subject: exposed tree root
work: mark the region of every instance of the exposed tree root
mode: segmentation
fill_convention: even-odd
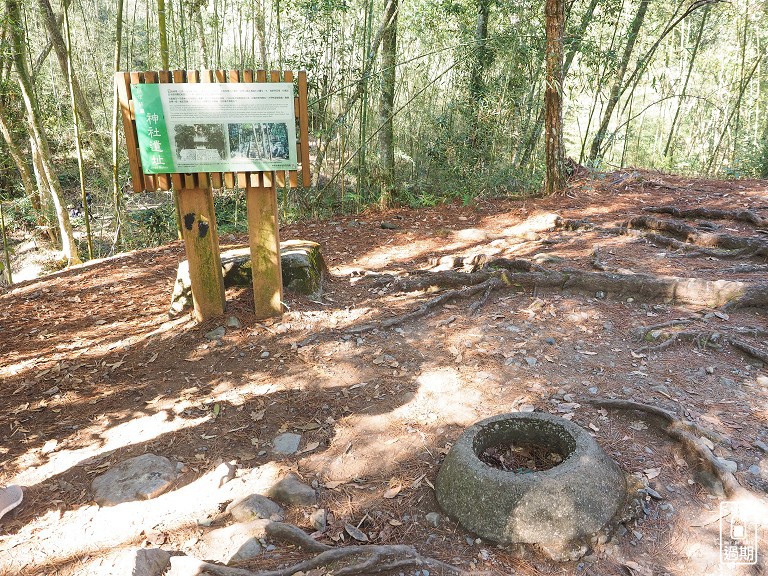
[[[768,265],[739,265],[722,269],[723,272],[734,273],[764,273],[768,272]]]
[[[738,339],[733,338],[729,338],[728,341],[731,345],[752,357],[761,361],[768,366],[768,352],[764,351]]]
[[[641,328],[636,333],[639,338],[650,343],[649,336],[655,342],[663,336],[667,336],[659,344],[643,346],[642,350],[649,352],[659,352],[668,348],[678,342],[694,342],[700,348],[712,347],[720,351],[726,342],[743,353],[768,364],[768,352],[741,340],[733,335],[759,337],[764,338],[768,335],[768,331],[758,328],[737,327],[715,332],[695,331],[683,331],[660,333],[652,337],[653,333],[669,327],[689,324],[699,319],[695,318],[683,318]]]
[[[695,465],[703,468],[718,479],[729,497],[747,496],[753,498],[752,494],[740,485],[733,474],[728,469],[712,452],[699,437],[703,436],[718,442],[722,440],[722,436],[710,430],[705,429],[690,421],[677,418],[673,413],[658,407],[631,401],[604,399],[599,398],[585,400],[591,404],[602,408],[640,412],[651,416],[655,424],[661,421],[660,430],[681,444],[687,455],[696,459]]]
[[[494,289],[505,284],[498,276],[490,276],[486,280],[479,284],[461,289],[456,289],[445,292],[431,299],[423,304],[417,309],[402,315],[388,318],[379,322],[353,327],[347,330],[347,332],[357,334],[371,331],[375,329],[385,329],[413,320],[420,318],[438,306],[456,298],[467,298],[484,291],[488,294]],[[461,274],[464,276],[473,276],[473,274]],[[483,297],[486,301],[488,296]]]
[[[267,533],[275,539],[294,544],[305,550],[318,553],[313,557],[288,567],[273,570],[251,571],[212,563],[185,556],[175,556],[171,558],[171,567],[166,576],[189,576],[193,574],[200,576],[288,576],[320,569],[322,574],[330,573],[335,576],[372,575],[416,568],[425,568],[440,575],[459,575],[466,574],[463,570],[435,559],[421,555],[412,545],[358,545],[339,547],[332,547],[315,541],[296,526],[280,523],[271,523],[266,526]]]
[[[757,227],[762,228],[768,228],[768,218],[764,218],[750,210],[727,210],[700,208],[682,209],[671,206],[660,206],[658,207],[644,207],[643,211],[655,213],[669,214],[677,218],[693,219],[697,218],[712,219],[726,219],[751,223]]]
[[[700,247],[717,248],[728,250],[744,250],[749,251],[751,256],[759,256],[768,257],[768,244],[761,238],[751,238],[722,234],[703,232],[684,223],[647,216],[639,216],[630,219],[622,226],[628,229],[637,228],[669,233],[676,236],[685,242],[694,244]]]
[[[664,235],[651,232],[626,228],[621,228],[617,230],[622,234],[633,235],[643,238],[654,245],[663,248],[669,248],[683,253],[689,257],[700,257],[729,258],[746,257],[751,256],[754,251],[750,249],[744,248],[736,250],[729,250],[714,248],[701,247],[694,244],[687,243]]]

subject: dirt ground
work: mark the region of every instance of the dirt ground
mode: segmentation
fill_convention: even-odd
[[[714,280],[766,281],[765,259],[736,259],[664,249],[639,236],[602,233],[651,206],[746,209],[768,218],[768,181],[710,181],[627,171],[573,179],[566,196],[542,199],[480,201],[474,206],[449,205],[417,210],[401,209],[285,226],[280,238],[319,241],[330,272],[321,303],[286,293],[287,312],[279,319],[256,323],[249,289],[227,291],[227,315],[239,318],[242,328],[229,328],[218,344],[204,336],[226,319],[196,323],[188,316],[169,321],[167,312],[177,265],[185,256],[181,244],[127,253],[18,285],[0,297],[0,485],[21,484],[26,492],[23,505],[0,521],[0,574],[57,575],[95,574],[114,550],[158,544],[169,550],[187,551],[208,527],[180,509],[151,525],[116,522],[107,535],[96,529],[99,512],[89,491],[92,479],[117,462],[149,451],[185,464],[179,490],[214,470],[222,462],[235,461],[242,471],[272,465],[293,471],[318,488],[320,504],[332,517],[322,542],[350,543],[345,523],[359,527],[373,543],[411,543],[422,553],[464,568],[492,574],[687,575],[761,573],[763,566],[733,567],[719,561],[720,496],[710,494],[688,455],[638,413],[598,409],[587,402],[594,397],[625,399],[663,407],[725,437],[713,453],[738,464],[737,480],[757,496],[768,490],[768,456],[755,443],[768,443],[768,372],[761,361],[718,339],[682,340],[655,352],[636,330],[686,317],[688,329],[710,334],[746,329],[742,339],[768,355],[760,330],[768,330],[766,308],[711,309],[612,293],[577,293],[514,287],[494,291],[474,315],[468,308],[480,298],[453,300],[418,319],[357,334],[355,328],[415,309],[434,294],[396,291],[394,285],[376,281],[376,272],[408,277],[435,267],[436,258],[451,255],[533,259],[550,269],[595,270],[596,254],[605,269]],[[524,554],[477,539],[446,517],[435,527],[424,516],[439,509],[432,489],[443,455],[467,425],[494,414],[533,409],[565,416],[589,431],[627,474],[645,479],[661,498],[645,498],[645,514],[620,528],[609,543],[596,545],[580,561],[558,564],[533,551]],[[241,567],[255,570],[285,565],[309,555],[283,544]],[[706,229],[768,241],[763,231],[740,220],[705,221]],[[601,229],[557,230],[540,225],[542,212],[593,222]],[[300,453],[283,457],[271,452],[271,440],[285,430],[302,434]],[[288,519],[311,532],[308,510],[297,510]],[[768,556],[768,526],[760,526],[758,557]],[[221,244],[241,244],[245,238],[224,237]],[[762,464],[766,477],[747,471]],[[216,515],[213,528],[228,521]]]

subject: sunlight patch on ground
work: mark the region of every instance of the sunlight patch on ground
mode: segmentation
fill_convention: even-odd
[[[254,493],[262,492],[275,483],[284,471],[278,463],[268,463],[257,468],[240,472],[234,480],[224,483],[228,471],[225,464],[181,488],[164,494],[152,500],[127,502],[111,507],[85,506],[61,513],[54,511],[27,524],[5,545],[14,549],[8,568],[20,568],[31,563],[38,566],[55,565],[58,560],[89,554],[98,555],[127,544],[136,544],[143,530],[151,529],[169,532],[195,527],[199,523],[219,516],[221,504]],[[75,527],[83,532],[74,532]]]
[[[10,483],[26,486],[38,484],[54,476],[82,464],[87,460],[127,446],[149,441],[166,434],[198,426],[211,417],[207,415],[201,418],[181,418],[163,410],[153,415],[136,417],[111,428],[106,423],[98,424],[81,430],[80,433],[94,438],[87,447],[71,450],[56,450],[48,455],[41,454],[43,447],[28,452],[18,460],[19,468],[23,470]],[[176,403],[174,409],[181,411],[190,404]]]

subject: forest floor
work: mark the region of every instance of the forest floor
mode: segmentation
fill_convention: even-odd
[[[738,567],[720,564],[721,488],[715,479],[696,470],[696,455],[662,433],[643,413],[603,409],[588,403],[597,397],[629,400],[663,408],[718,434],[713,454],[737,465],[736,481],[762,499],[768,487],[768,347],[768,309],[758,295],[755,306],[707,306],[703,294],[730,289],[718,280],[758,287],[766,277],[768,181],[690,179],[654,173],[629,171],[573,178],[565,196],[539,199],[477,201],[476,206],[446,205],[416,210],[400,209],[285,226],[281,238],[319,241],[330,272],[321,303],[286,293],[287,312],[279,319],[255,322],[250,289],[227,290],[227,314],[243,323],[216,342],[205,337],[225,319],[196,323],[187,315],[170,321],[166,312],[183,247],[179,243],[124,254],[18,284],[0,298],[0,483],[24,486],[24,504],[0,520],[0,574],[67,575],[101,574],[119,549],[158,545],[186,553],[207,530],[229,522],[217,510],[202,511],[195,501],[151,522],[152,499],[140,521],[116,521],[107,534],[94,529],[102,512],[92,501],[91,480],[115,463],[150,451],[184,464],[179,490],[212,472],[221,462],[236,462],[240,473],[259,466],[292,471],[318,489],[319,503],[331,520],[320,541],[330,544],[351,543],[347,523],[362,530],[371,543],[412,544],[419,552],[465,569],[492,574],[691,575],[761,573],[765,565]],[[432,488],[444,453],[467,426],[485,417],[522,409],[560,414],[587,429],[627,474],[645,482],[659,496],[644,498],[644,512],[576,562],[556,563],[532,550],[523,555],[478,539],[444,516],[435,527],[426,514],[440,511]],[[594,273],[598,284],[583,283],[565,290],[514,280],[430,304],[421,314],[388,323],[462,283],[459,274],[481,283],[482,263],[497,258],[527,260],[538,271]],[[678,299],[655,296],[625,280],[631,274],[699,279],[696,295],[680,288]],[[256,571],[285,565],[310,556],[297,548],[280,544],[240,567]],[[687,225],[699,232],[666,246],[657,225],[620,227],[635,216]],[[282,457],[271,450],[272,439],[285,430],[302,434],[299,453]],[[643,211],[662,206],[732,211],[695,219]],[[287,520],[311,532],[310,509],[290,510]],[[758,559],[768,558],[768,526],[758,526]],[[725,236],[750,239],[748,250],[724,244]],[[600,280],[620,275],[624,283],[618,292]],[[746,211],[759,217],[750,223],[733,211]],[[245,238],[224,237],[221,244],[243,243]]]

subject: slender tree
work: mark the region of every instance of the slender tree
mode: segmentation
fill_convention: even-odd
[[[381,53],[381,89],[379,103],[379,123],[381,128],[378,137],[378,147],[382,181],[381,187],[380,204],[382,208],[388,207],[391,202],[394,189],[395,174],[393,117],[395,94],[397,43],[397,28],[399,4],[399,0],[390,0],[389,8],[392,12],[392,16],[382,36]]]
[[[546,173],[544,183],[544,193],[548,195],[561,193],[565,188],[562,107],[563,65],[564,50],[563,45],[564,19],[564,0],[545,0],[546,44],[546,77],[545,100],[545,161]]]
[[[81,263],[70,223],[68,213],[62,201],[63,195],[57,176],[53,167],[46,137],[38,113],[37,101],[26,66],[25,53],[26,42],[21,14],[21,0],[6,0],[6,9],[10,30],[12,55],[24,105],[26,110],[31,139],[39,152],[38,158],[41,170],[47,184],[50,197],[54,205],[58,223],[63,254],[69,264]]]
[[[604,109],[601,122],[592,142],[589,156],[590,160],[595,160],[601,152],[610,121],[621,94],[624,83],[624,79],[634,48],[636,41],[647,11],[649,0],[640,0],[637,10],[629,26],[626,43],[618,66],[614,75],[614,79],[606,105]]]

